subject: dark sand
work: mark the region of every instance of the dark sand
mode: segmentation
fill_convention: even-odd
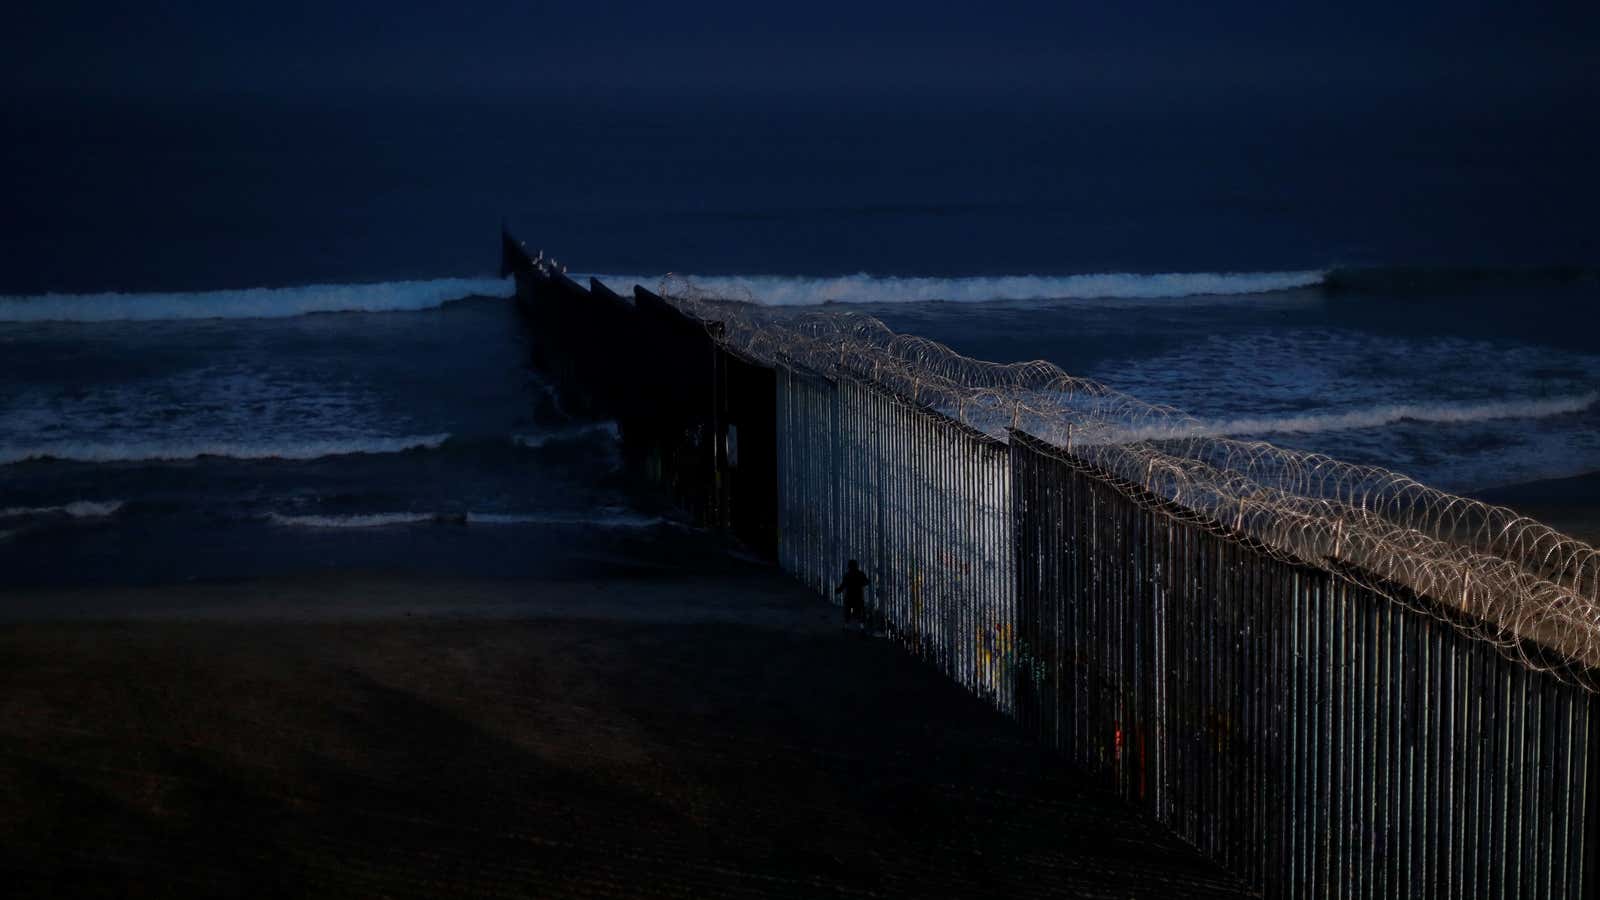
[[[1574,477],[1536,481],[1484,491],[1476,495],[1480,499],[1497,505],[1506,506],[1593,546],[1600,546],[1600,471]]]
[[[7,896],[114,895],[303,896],[1012,896],[1179,897],[1240,895],[1234,882],[1173,837],[1028,741],[1007,720],[887,642],[840,630],[833,609],[777,574],[752,568],[695,579],[603,579],[549,583],[420,581],[373,576],[170,588],[11,592],[2,599],[11,623],[0,625],[0,881]],[[122,622],[40,620],[113,616]]]

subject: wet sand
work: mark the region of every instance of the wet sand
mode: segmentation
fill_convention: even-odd
[[[1600,546],[1600,471],[1574,477],[1536,481],[1488,490],[1474,495],[1479,499],[1513,509],[1593,546]]]
[[[1238,896],[1238,886],[1212,864],[1026,739],[1006,719],[889,643],[840,629],[834,609],[771,570],[738,567],[702,578],[602,578],[545,582],[428,580],[362,575],[163,588],[10,591],[0,632],[0,874],[15,896],[952,896]]]

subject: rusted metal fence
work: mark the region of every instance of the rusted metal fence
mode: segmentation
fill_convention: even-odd
[[[1019,655],[1032,671],[1018,683],[1018,720],[1229,869],[1272,896],[1479,897],[1580,897],[1593,890],[1594,768],[1597,695],[1521,665],[1450,624],[1421,597],[1404,606],[1335,572],[1278,559],[1248,538],[1195,516],[1037,439],[1014,433],[1010,442],[1019,553]]]
[[[777,466],[774,369],[741,356],[718,341],[718,325],[689,318],[666,299],[637,286],[630,301],[592,278],[587,290],[557,270],[536,266],[524,256],[507,267],[518,276],[517,301],[529,323],[534,362],[553,381],[568,413],[616,419],[629,472],[667,495],[698,524],[727,529],[747,546],[770,559],[777,550]],[[668,361],[665,365],[634,366],[618,359]]]
[[[779,493],[777,435],[776,374],[774,370],[719,346],[717,402],[720,428],[719,503],[727,527],[746,547],[769,559],[777,558]]]
[[[780,367],[777,381],[779,470],[779,562],[803,582],[829,596],[850,557],[859,559],[871,585],[870,618],[882,629],[967,688],[1009,711],[1012,702],[1011,651],[1016,581],[1013,570],[1008,457],[1005,444],[866,382],[847,378],[831,379],[790,367]]]
[[[839,555],[859,557],[871,583],[872,609],[895,639],[974,692],[993,699],[1003,710],[1011,708],[1011,649],[1016,589],[1007,447],[1002,442],[863,380],[839,376],[835,383],[836,406],[833,420],[838,430],[837,469],[811,473],[839,486],[836,560]]]
[[[836,384],[829,378],[781,365],[776,372],[776,428],[778,496],[777,511],[778,559],[780,566],[811,588],[829,597],[852,552],[841,526],[841,433]]]
[[[1002,441],[862,375],[753,360],[719,342],[719,325],[685,315],[669,301],[639,287],[631,304],[594,282],[588,292],[539,268],[523,268],[518,280],[565,390],[596,393],[621,425],[625,454],[700,522],[728,529],[826,597],[850,558],[859,559],[871,582],[869,609],[890,636],[1005,713],[1264,894],[1276,897],[1589,897],[1597,892],[1600,695],[1523,663],[1547,651],[1501,652],[1453,608],[1330,560],[1297,560],[1031,434],[1013,430]],[[594,374],[581,338],[599,328],[655,362],[649,383]]]
[[[872,578],[876,607],[895,638],[998,707],[1264,894],[1285,897],[1582,897],[1595,886],[1597,695],[1546,673],[1533,671],[1449,622],[1451,611],[1392,584],[1382,595],[1330,566],[1296,561],[1027,434],[1013,431],[1004,444],[867,381],[778,367],[779,562],[806,583],[828,595],[847,557],[859,557]]]

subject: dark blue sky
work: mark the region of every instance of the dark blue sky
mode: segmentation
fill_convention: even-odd
[[[0,21],[0,72],[15,96],[180,97],[244,93],[293,98],[388,96],[634,97],[685,96],[947,97],[1068,96],[1085,103],[1168,102],[1227,105],[1260,101],[1517,111],[1577,111],[1600,98],[1594,48],[1600,44],[1600,5],[1592,1],[1519,3],[1472,0],[1198,3],[1187,0],[1027,4],[991,2],[932,7],[923,2],[664,3],[659,0],[593,0],[576,4],[442,2],[222,3],[187,0],[117,4],[59,0],[10,9]]]
[[[994,0],[941,9],[921,2],[685,3],[597,0],[576,4],[442,2],[246,3],[188,0],[109,4],[56,0],[0,12],[0,282],[14,290],[171,289],[482,273],[500,218],[589,266],[642,271],[969,274],[1245,270],[1353,265],[1595,265],[1600,256],[1592,223],[1600,186],[1592,160],[1600,153],[1600,1],[1332,0],[1211,4],[1180,0],[1023,4]],[[95,240],[112,266],[83,267],[81,241]]]

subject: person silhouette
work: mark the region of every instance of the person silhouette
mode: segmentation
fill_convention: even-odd
[[[836,588],[835,594],[844,593],[844,620],[847,627],[854,621],[864,628],[866,623],[864,591],[868,583],[866,575],[860,570],[858,560],[850,559],[842,580]]]

